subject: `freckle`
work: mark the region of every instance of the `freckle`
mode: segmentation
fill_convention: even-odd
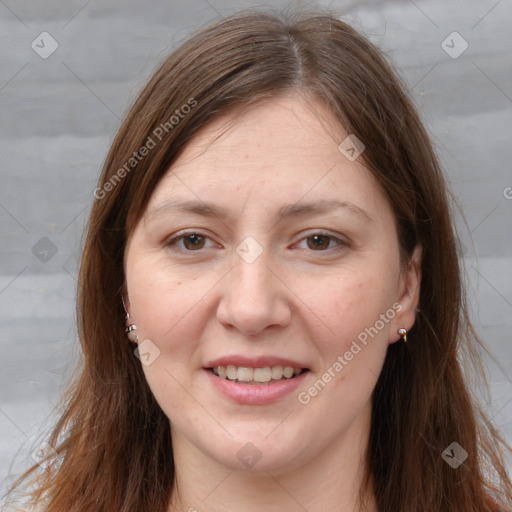
[[[175,284],[180,285],[182,284],[182,282],[178,282]]]

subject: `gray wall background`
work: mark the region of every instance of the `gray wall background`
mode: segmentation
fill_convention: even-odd
[[[126,109],[157,63],[193,30],[239,8],[269,6],[259,2],[215,0],[161,1],[72,0],[59,1],[0,0],[1,45],[0,88],[0,176],[0,312],[2,325],[0,375],[0,483],[31,461],[30,454],[42,440],[47,416],[63,390],[77,354],[76,330],[74,324],[74,299],[81,238],[96,181],[110,143]],[[491,383],[491,395],[483,398],[495,421],[512,442],[512,244],[511,229],[512,195],[511,151],[512,73],[512,4],[509,0],[425,1],[402,0],[377,2],[272,2],[273,7],[324,5],[336,9],[386,51],[400,69],[432,135],[454,195],[462,207],[468,225],[456,214],[467,273],[468,295],[477,329],[495,356],[484,359]]]

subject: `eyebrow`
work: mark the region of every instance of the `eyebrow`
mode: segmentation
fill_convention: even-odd
[[[368,221],[373,222],[372,217],[363,209],[352,202],[336,200],[321,200],[313,202],[288,204],[281,207],[276,216],[280,221],[291,217],[329,213],[340,208],[363,217]],[[209,204],[199,200],[189,200],[183,201],[169,200],[161,203],[148,211],[145,217],[146,221],[151,220],[164,214],[172,213],[176,212],[189,213],[206,217],[214,217],[222,219],[227,219],[230,215],[229,210],[218,205],[213,204]]]

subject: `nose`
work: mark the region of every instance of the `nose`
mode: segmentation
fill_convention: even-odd
[[[290,323],[291,313],[288,291],[278,276],[278,271],[269,268],[267,259],[262,255],[256,261],[249,263],[235,256],[234,268],[223,282],[222,296],[217,309],[217,319],[224,327],[235,328],[244,334],[254,336],[271,326],[278,327],[284,327]]]

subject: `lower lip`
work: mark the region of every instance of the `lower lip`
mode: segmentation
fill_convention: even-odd
[[[218,376],[214,374],[211,370],[205,369],[208,377],[214,386],[223,394],[238,403],[252,405],[262,405],[274,403],[281,398],[297,389],[298,386],[302,383],[309,372],[304,370],[300,375],[293,378],[283,380],[270,384],[254,385],[256,384],[240,384]]]

